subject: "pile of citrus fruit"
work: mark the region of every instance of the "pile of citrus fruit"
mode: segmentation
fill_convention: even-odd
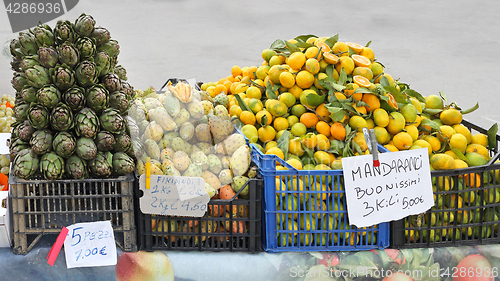
[[[227,94],[230,115],[239,119],[242,132],[266,154],[275,154],[298,169],[315,169],[318,165],[327,166],[332,169],[341,169],[341,157],[368,153],[366,141],[362,132],[362,128],[374,129],[377,141],[391,151],[421,148],[428,148],[434,169],[448,169],[481,164],[481,160],[471,154],[473,159],[464,157],[469,151],[488,158],[487,135],[472,136],[470,130],[461,124],[463,114],[473,111],[477,106],[463,111],[454,103],[447,104],[445,95],[431,95],[424,97],[406,84],[394,79],[376,59],[373,51],[370,47],[351,42],[340,42],[337,35],[330,37],[318,37],[310,35],[297,37],[288,41],[276,40],[270,48],[262,51],[263,63],[258,66],[233,66],[230,75],[215,82],[204,83],[200,86],[214,98],[222,93]],[[458,149],[463,155],[455,155]]]

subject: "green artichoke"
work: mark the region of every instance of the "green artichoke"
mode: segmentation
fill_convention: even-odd
[[[98,76],[97,67],[95,63],[90,61],[82,61],[76,66],[75,73],[76,80],[78,85],[84,87],[88,87],[96,83]]]
[[[49,152],[44,154],[41,158],[40,163],[40,171],[43,176],[46,180],[57,180],[62,178],[64,174],[65,168],[64,159],[60,156],[53,152]]]
[[[13,164],[13,175],[20,178],[27,180],[33,179],[37,174],[39,170],[39,164],[40,166],[39,157],[31,149],[27,148],[20,151],[14,159]]]
[[[11,83],[14,89],[18,92],[19,92],[26,86],[28,86],[28,82],[27,78],[25,74],[21,72],[14,72],[13,77],[11,81]]]
[[[86,59],[91,58],[95,55],[96,51],[96,48],[94,40],[90,38],[86,37],[79,37],[75,43],[75,46],[79,52],[81,59]]]
[[[19,152],[25,149],[31,148],[29,144],[29,142],[26,142],[19,139],[17,139],[12,141],[9,147],[10,157],[10,159],[15,159]]]
[[[88,172],[86,162],[80,158],[76,155],[72,154],[69,158],[66,159],[65,164],[65,168],[66,174],[70,177],[68,178],[77,179],[84,179],[88,178]]]
[[[120,48],[117,40],[112,39],[107,42],[97,47],[97,51],[99,52],[103,51],[107,53],[110,57],[110,58],[114,58],[118,56],[120,52]]]
[[[48,25],[44,24],[39,24],[39,25],[35,27],[32,31],[32,33],[34,36],[36,42],[37,42],[38,46],[51,46],[55,45],[55,37],[54,37],[52,29]]]
[[[132,141],[130,136],[125,132],[124,132],[120,134],[117,134],[114,136],[115,142],[113,149],[115,152],[128,152],[132,147]]]
[[[46,129],[42,129],[44,130],[38,130],[33,133],[32,137],[29,142],[33,151],[34,152],[39,155],[42,155],[50,151],[51,151],[52,145],[53,137],[52,133],[48,130]]]
[[[77,32],[80,37],[87,37],[91,35],[95,28],[95,21],[91,15],[87,15],[83,13],[76,19],[74,26],[75,31]]]
[[[19,103],[21,104],[16,104],[13,109],[13,117],[17,118],[16,119],[16,120],[21,121],[27,120],[28,111],[30,106],[30,104],[26,103]]]
[[[20,32],[19,35],[18,39],[20,52],[24,55],[37,55],[38,45],[33,34],[29,32]]]
[[[86,100],[85,97],[85,89],[81,87],[75,86],[66,91],[62,96],[62,101],[75,112],[79,111],[85,107]]]
[[[94,39],[95,41],[96,46],[99,46],[104,44],[108,42],[111,38],[110,32],[105,28],[103,27],[96,27],[92,33],[91,33],[90,37]]]
[[[126,69],[122,66],[120,65],[116,65],[114,69],[114,73],[118,76],[120,80],[126,81],[127,79],[127,73]]]
[[[76,148],[75,152],[77,156],[84,160],[90,160],[96,157],[97,153],[97,148],[93,140],[94,139],[88,138],[83,137],[76,140]]]
[[[39,89],[37,89],[33,87],[24,87],[20,92],[20,96],[21,96],[24,102],[29,103],[34,102],[38,102],[37,91]]]
[[[74,123],[73,122],[73,115],[72,111],[67,105],[63,103],[59,103],[52,111],[50,117],[50,122],[51,126],[54,130],[61,131],[66,131],[73,128]]]
[[[109,94],[105,87],[100,84],[96,84],[87,89],[86,104],[86,106],[94,111],[94,112],[99,113],[103,111],[105,109],[109,107]]]
[[[42,87],[51,83],[51,80],[50,75],[48,69],[47,69],[40,65],[36,65],[24,71],[27,79],[27,83],[33,87],[38,88],[42,88]]]
[[[111,65],[111,62],[109,57],[107,53],[103,52],[98,52],[94,57],[94,62],[96,65],[98,73],[99,73],[98,76],[103,76],[108,73]]]
[[[29,142],[32,137],[33,134],[36,130],[29,122],[28,120],[23,121],[20,125],[16,127],[17,129],[17,135],[20,140],[25,142]]]
[[[20,70],[24,71],[32,67],[40,64],[38,55],[32,55],[30,56],[25,56],[20,60],[19,65]]]
[[[114,135],[107,131],[101,130],[97,135],[95,139],[95,143],[97,147],[98,151],[106,152],[107,151],[111,151],[113,148],[115,144],[115,139]]]
[[[10,53],[11,55],[19,60],[20,60],[27,55],[23,53],[21,49],[20,41],[17,39],[19,38],[15,38],[11,40],[9,45]]]
[[[112,93],[111,93],[109,97],[109,103],[111,107],[116,109],[117,110],[122,114],[126,113],[130,106],[130,103],[128,98],[126,94],[121,91],[116,91]]]
[[[76,140],[73,135],[69,132],[58,132],[54,137],[52,144],[52,148],[55,153],[60,156],[64,158],[68,158],[70,156],[75,152],[76,148]]]
[[[134,96],[134,88],[127,82],[122,80],[121,83],[121,91],[126,94],[130,101],[131,100],[132,100]]]
[[[69,67],[65,65],[58,65],[57,67],[51,68],[49,72],[50,72],[53,83],[55,84],[60,91],[65,91],[70,88],[75,84],[75,72]]]
[[[37,91],[37,98],[39,103],[44,106],[48,109],[51,109],[58,104],[61,100],[61,93],[57,87],[52,84],[44,86]]]
[[[54,47],[50,46],[44,46],[39,48],[37,52],[40,64],[41,65],[47,68],[53,68],[58,62],[58,55],[57,51]]]
[[[109,108],[105,110],[104,110],[99,118],[100,123],[103,130],[106,130],[114,134],[119,134],[125,131],[126,127],[125,122],[123,118],[117,110],[113,108]]]
[[[110,93],[121,90],[121,82],[119,78],[116,74],[112,73],[107,73],[107,74],[102,77],[101,77],[100,81],[104,86]]]
[[[76,135],[80,137],[92,138],[93,139],[100,130],[100,123],[99,119],[92,109],[88,108],[84,108],[76,114],[74,119]]]
[[[122,152],[118,152],[113,155],[112,161],[112,165],[113,171],[116,175],[120,176],[125,175],[132,173],[135,169],[135,164],[134,159],[133,159],[125,153]]]
[[[49,112],[46,107],[40,104],[34,103],[33,102],[28,110],[28,120],[32,127],[38,130],[43,129],[48,127],[49,123]]]
[[[64,42],[62,45],[58,46],[57,50],[60,64],[65,64],[70,67],[72,68],[76,66],[78,64],[80,56],[78,51],[76,47],[70,42]]]
[[[68,42],[73,43],[75,40],[77,36],[75,33],[73,24],[69,21],[65,20],[66,21],[60,20],[56,23],[56,25],[53,32],[55,38],[58,43],[61,44],[65,42]]]
[[[109,152],[98,152],[95,158],[92,159],[88,161],[88,167],[90,171],[90,173],[96,177],[97,178],[105,178],[109,177],[112,173],[112,163],[113,155]]]

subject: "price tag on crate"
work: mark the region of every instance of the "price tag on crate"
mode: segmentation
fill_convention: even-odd
[[[409,215],[422,213],[434,206],[434,201],[429,161],[427,148],[379,154],[379,167],[374,167],[372,155],[366,155],[344,158],[342,160],[347,208],[350,224],[360,227],[365,227],[384,222],[401,219]]]
[[[207,212],[207,205],[211,198],[205,190],[205,182],[203,178],[199,177],[186,177],[174,176],[150,175],[150,187],[146,189],[146,176],[142,174],[139,180],[140,188],[143,192],[143,196],[140,199],[139,203],[141,211],[146,214],[171,215],[198,217],[202,217]]]
[[[64,245],[67,268],[82,267],[88,267],[101,266],[116,265],[117,261],[117,256],[115,240],[113,230],[110,221],[98,221],[100,222],[80,223],[74,224],[67,227],[68,232],[64,241]]]

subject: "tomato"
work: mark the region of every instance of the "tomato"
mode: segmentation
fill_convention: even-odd
[[[499,273],[494,271],[490,263],[484,256],[477,254],[473,254],[464,258],[457,266],[456,272],[453,272],[453,281],[487,281],[494,280],[494,276]]]

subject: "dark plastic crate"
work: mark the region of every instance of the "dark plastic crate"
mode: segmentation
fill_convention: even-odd
[[[207,213],[202,217],[162,216],[158,215],[144,214],[137,208],[138,233],[140,250],[150,251],[163,250],[194,251],[215,251],[248,252],[252,253],[261,251],[261,195],[263,184],[263,180],[259,178],[251,178],[245,185],[250,189],[247,198],[238,197],[238,192],[232,200],[211,199],[208,204]],[[141,192],[136,184],[136,202],[138,206],[139,199]]]
[[[263,247],[265,251],[273,252],[294,251],[353,251],[385,248],[389,246],[389,223],[382,223],[370,227],[360,228],[349,225],[346,205],[342,170],[297,170],[275,155],[265,155],[256,146],[252,144],[252,160],[257,165],[264,180],[263,207]],[[276,170],[276,161],[289,169],[287,170]],[[379,145],[379,151],[384,152],[389,151]],[[323,190],[319,185],[329,187]],[[277,179],[281,180],[278,187]],[[308,197],[310,200],[301,200]],[[301,183],[306,188],[301,188]]]
[[[93,222],[110,220],[113,228],[116,244],[124,251],[137,251],[136,232],[134,214],[133,190],[135,177],[131,174],[117,178],[103,179],[71,180],[57,180],[53,181],[41,180],[23,180],[16,177],[11,174],[9,178],[9,188],[11,193],[14,242],[13,254],[27,254],[44,235],[49,235],[54,242],[64,226],[68,226],[76,223],[87,222]]]
[[[496,135],[497,147],[489,151],[492,158],[487,165],[447,171],[446,170],[430,171],[433,183],[440,184],[441,188],[434,188],[435,206],[423,214],[409,216],[404,219],[391,222],[391,248],[427,248],[490,244],[496,244],[500,242],[500,235],[498,231],[500,208],[500,190],[500,182],[494,175],[500,173],[500,163],[493,164],[498,157],[498,144],[500,136]],[[464,120],[462,124],[470,129],[472,133],[481,133],[486,134],[487,130]]]

